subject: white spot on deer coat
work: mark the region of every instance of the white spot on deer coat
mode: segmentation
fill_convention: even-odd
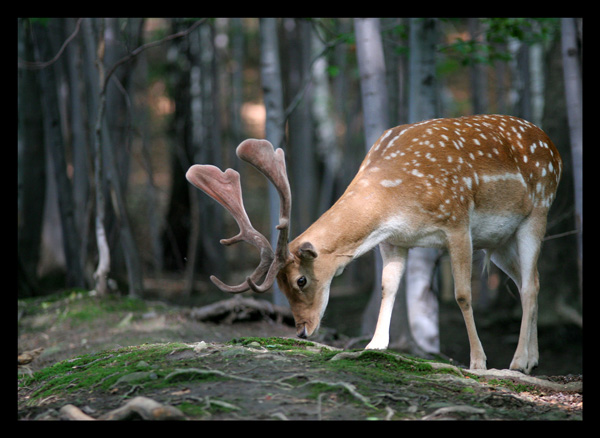
[[[379,183],[384,187],[395,187],[401,184],[402,180],[400,179],[397,179],[393,180],[383,180]]]

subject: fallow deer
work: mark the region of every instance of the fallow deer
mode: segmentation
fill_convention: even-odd
[[[455,298],[463,314],[470,346],[470,369],[486,369],[486,357],[477,333],[473,315],[471,292],[472,251],[479,248],[515,282],[519,289],[523,311],[518,345],[509,368],[529,373],[538,363],[537,322],[539,284],[537,262],[545,231],[548,211],[555,196],[562,169],[562,161],[554,145],[544,132],[529,122],[512,116],[496,115],[481,115],[456,118],[431,120],[396,127],[385,131],[368,152],[355,177],[339,200],[303,233],[288,244],[291,198],[283,150],[274,148],[268,141],[251,139],[242,142],[236,150],[238,157],[254,165],[274,184],[280,195],[280,217],[277,247],[274,251],[266,238],[253,228],[243,206],[239,174],[230,168],[223,172],[212,165],[192,165],[186,175],[187,179],[229,210],[240,227],[240,233],[233,238],[221,240],[226,246],[239,241],[249,242],[260,250],[261,263],[241,285],[228,286],[212,275],[211,279],[223,292],[238,293],[248,290],[265,293],[276,281],[289,301],[299,337],[308,337],[317,330],[328,302],[331,279],[342,272],[347,264],[378,245],[383,259],[381,307],[374,335],[366,349],[384,349],[388,348],[390,319],[396,293],[405,267],[408,249],[414,247],[446,248],[450,256],[454,280]]]

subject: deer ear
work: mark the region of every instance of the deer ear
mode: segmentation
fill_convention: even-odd
[[[318,255],[316,250],[313,245],[309,242],[305,242],[300,245],[300,246],[296,252],[296,255],[302,260],[311,260],[316,259]]]

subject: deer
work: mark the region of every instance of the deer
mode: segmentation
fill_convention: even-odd
[[[328,303],[331,282],[350,262],[378,246],[383,261],[381,303],[374,333],[365,350],[384,350],[388,348],[390,323],[394,301],[406,264],[408,250],[414,246],[447,249],[451,261],[455,298],[465,322],[470,351],[470,370],[485,370],[487,359],[476,329],[472,305],[471,278],[473,250],[484,250],[486,264],[493,262],[513,280],[520,293],[522,316],[517,347],[509,368],[528,374],[539,362],[537,324],[539,281],[537,262],[546,229],[548,211],[555,197],[562,170],[562,160],[553,143],[543,131],[528,121],[511,115],[485,115],[442,118],[401,125],[385,131],[368,151],[355,176],[339,199],[307,229],[288,243],[291,207],[291,195],[283,150],[264,139],[247,139],[236,148],[236,156],[257,168],[276,188],[280,199],[277,243],[274,250],[266,237],[253,228],[243,204],[239,173],[232,169],[222,170],[210,164],[194,164],[186,173],[187,180],[218,202],[232,214],[240,229],[236,236],[219,241],[225,246],[244,241],[256,247],[260,253],[260,263],[242,283],[231,286],[211,275],[210,280],[224,292],[235,294],[251,290],[263,294],[276,282],[290,304],[298,338],[308,338],[317,331]]]

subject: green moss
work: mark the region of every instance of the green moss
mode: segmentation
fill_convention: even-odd
[[[304,348],[314,346],[315,344],[309,341],[305,341],[300,339],[291,338],[269,337],[265,338],[261,337],[243,337],[241,338],[236,338],[229,342],[229,344],[247,346],[252,343],[257,343],[261,346],[268,349],[273,350],[306,349]]]
[[[232,412],[241,410],[240,408],[227,402],[207,397],[206,400],[194,403],[190,402],[183,402],[176,407],[184,413],[187,417],[195,419],[205,419],[210,417],[215,414]]]
[[[184,402],[176,406],[182,413],[188,417],[193,418],[200,419],[209,415],[204,404],[198,403]]]
[[[173,370],[166,357],[171,353],[192,348],[184,344],[171,343],[173,344],[148,344],[131,347],[127,347],[90,354],[83,355],[54,364],[20,380],[19,384],[23,386],[38,386],[32,395],[32,400],[45,397],[60,392],[70,393],[82,389],[95,389],[108,390],[121,383],[126,384],[137,384],[142,383],[148,386],[160,386],[161,378]]]
[[[177,369],[165,376],[165,382],[177,382],[181,381],[185,382],[192,381],[197,381],[199,380],[205,382],[226,380],[230,379],[228,377],[223,375],[219,370],[210,370],[194,368],[186,368],[182,369]]]
[[[126,312],[142,312],[147,310],[147,305],[143,300],[135,298],[125,297],[108,297],[110,298],[98,299],[92,299],[85,303],[81,307],[76,308],[69,312],[68,316],[76,320],[83,321],[89,321],[104,316],[109,313]]]
[[[116,295],[110,295],[106,297],[97,297],[93,292],[74,289],[54,294],[49,296],[19,300],[18,306],[24,320],[20,322],[20,330],[28,331],[28,329],[43,330],[44,326],[40,326],[39,318],[43,318],[47,325],[53,325],[57,323],[65,323],[75,328],[83,324],[88,324],[94,321],[114,314],[116,318],[120,319],[128,313],[145,312],[149,310],[148,306],[144,300]],[[25,317],[39,317],[35,323]],[[35,327],[29,325],[34,323]]]
[[[536,392],[536,387],[524,384],[516,383],[510,380],[504,379],[490,379],[487,383],[492,386],[498,386],[507,388],[517,393],[522,392]]]
[[[386,381],[396,381],[405,374],[415,374],[430,373],[433,369],[429,364],[411,360],[407,361],[402,356],[387,352],[370,350],[356,352],[355,356],[349,356],[334,360],[329,360],[329,366],[341,370],[364,373],[374,379],[383,379]]]

